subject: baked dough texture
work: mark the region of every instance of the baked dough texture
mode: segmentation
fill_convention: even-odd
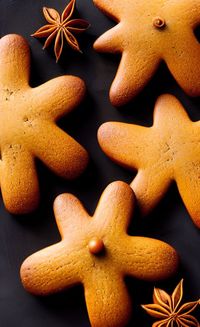
[[[86,166],[88,161],[88,156],[86,150],[71,137],[54,124],[59,118],[73,110],[83,99],[85,92],[85,86],[83,81],[76,77],[70,76],[61,76],[51,80],[39,86],[32,88],[29,85],[30,63],[30,52],[29,47],[25,39],[18,35],[7,35],[0,40],[0,149],[1,153],[0,168],[0,184],[4,203],[8,211],[15,214],[21,214],[31,212],[38,206],[39,196],[39,190],[38,179],[35,166],[34,158],[38,158],[50,169],[58,175],[67,179],[73,179],[82,173]]]
[[[200,228],[200,121],[192,122],[188,116],[182,105],[174,96],[166,94],[159,97],[156,103],[154,113],[154,122],[152,127],[145,127],[136,125],[117,122],[108,122],[102,125],[98,132],[98,137],[99,143],[104,152],[113,160],[117,163],[132,170],[136,170],[137,174],[131,184],[137,198],[140,209],[143,214],[149,213],[156,205],[166,193],[172,181],[176,182],[179,192],[188,211],[196,226]]]
[[[36,295],[46,295],[64,290],[77,284],[82,284],[84,288],[86,303],[90,321],[92,327],[121,327],[126,325],[131,315],[131,303],[124,280],[125,275],[147,281],[155,281],[169,277],[177,270],[178,258],[176,251],[170,246],[161,241],[148,238],[131,236],[127,234],[127,229],[130,223],[135,205],[134,193],[129,185],[118,180],[109,185],[103,193],[93,217],[89,216],[83,206],[76,197],[70,194],[63,194],[57,197],[54,204],[55,216],[62,240],[58,243],[40,251],[32,255],[23,262],[21,269],[21,279],[26,290]]]
[[[110,91],[110,98],[113,105],[119,106],[126,104],[138,94],[150,80],[158,68],[161,61],[166,63],[171,73],[184,91],[190,96],[200,96],[200,67],[199,63],[200,53],[200,45],[194,33],[195,29],[200,23],[200,0],[155,0],[151,1],[143,0],[93,0],[95,5],[110,17],[114,19],[118,24],[104,34],[95,42],[94,47],[97,51],[103,52],[118,53],[122,54],[120,65]]]

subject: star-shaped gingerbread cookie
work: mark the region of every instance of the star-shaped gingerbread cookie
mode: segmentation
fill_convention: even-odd
[[[107,187],[102,196],[93,217],[89,216],[77,198],[69,194],[64,194],[57,197],[54,204],[54,208],[57,224],[62,237],[60,242],[34,254],[24,261],[21,268],[21,279],[26,290],[36,295],[46,295],[63,290],[78,284],[82,284],[84,288],[86,303],[91,324],[94,327],[124,327],[129,320],[131,312],[131,302],[124,281],[124,277],[129,275],[146,281],[159,280],[168,277],[177,270],[178,258],[175,249],[163,242],[148,238],[131,236],[127,234],[127,229],[131,220],[135,203],[134,194],[130,186],[122,182],[114,182]]]
[[[191,96],[200,96],[200,67],[199,63],[200,53],[200,45],[194,34],[194,30],[200,22],[200,4],[199,0],[154,0],[150,2],[146,0],[128,0],[124,1],[118,0],[93,0],[98,7],[109,16],[119,23],[116,26],[101,36],[94,45],[95,49],[101,52],[121,53],[122,57],[118,71],[110,91],[110,98],[113,105],[118,106],[122,105],[128,102],[141,91],[151,78],[156,71],[161,61],[165,61],[169,69],[176,80],[185,92]]]
[[[113,160],[117,163],[125,167],[138,171],[131,185],[136,195],[141,211],[145,214],[149,212],[160,200],[164,196],[172,181],[175,181],[185,205],[195,224],[200,228],[200,122],[192,122],[180,102],[173,95],[162,95],[157,101],[154,112],[154,122],[152,127],[146,127],[135,125],[116,122],[109,122],[102,125],[98,132],[98,137],[99,143],[104,152]]]
[[[71,111],[77,106],[84,97],[85,87],[83,81],[76,77],[70,76],[62,76],[51,80],[40,86],[33,88],[29,87],[30,59],[29,48],[27,42],[20,35],[7,35],[0,40],[0,150],[1,154],[0,167],[0,182],[4,203],[9,212],[16,214],[30,212],[37,207],[39,198],[39,188],[34,159],[36,157],[42,161],[54,172],[58,175],[68,179],[76,178],[86,167],[88,160],[87,151],[71,137],[55,125],[55,121]]]

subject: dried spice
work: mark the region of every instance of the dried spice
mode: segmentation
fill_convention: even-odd
[[[51,8],[43,7],[43,13],[45,18],[49,24],[42,27],[33,34],[31,35],[37,38],[47,38],[45,43],[43,49],[47,48],[53,40],[55,40],[54,47],[54,51],[56,58],[57,63],[63,51],[64,40],[66,40],[70,47],[76,51],[81,52],[78,42],[76,38],[73,34],[78,34],[84,32],[90,25],[86,20],[82,19],[71,19],[75,9],[76,0],[71,0],[69,4],[66,7],[61,15],[55,9]]]
[[[199,301],[190,302],[180,305],[183,297],[183,280],[182,280],[177,286],[171,296],[163,290],[155,288],[153,296],[153,304],[146,305],[142,305],[142,308],[151,316],[160,320],[154,323],[152,327],[193,327],[200,327],[199,323],[195,317],[190,314],[195,310],[199,303]]]

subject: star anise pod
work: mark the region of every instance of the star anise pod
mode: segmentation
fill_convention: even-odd
[[[153,296],[153,304],[146,305],[142,305],[142,308],[151,316],[160,320],[154,323],[152,327],[193,327],[200,327],[199,323],[195,317],[191,315],[191,312],[195,310],[199,303],[199,300],[197,301],[186,303],[180,306],[183,296],[183,280],[177,285],[177,286],[171,296],[163,290],[155,288]]]
[[[77,40],[73,34],[83,33],[90,25],[86,20],[80,19],[71,19],[75,8],[76,0],[71,0],[64,10],[61,16],[56,9],[51,8],[43,7],[43,13],[45,18],[49,24],[42,27],[33,34],[31,35],[37,38],[43,38],[47,37],[46,41],[43,48],[44,49],[49,46],[51,42],[55,39],[54,51],[56,58],[57,63],[62,53],[64,42],[64,38],[73,50],[81,52],[79,45]]]

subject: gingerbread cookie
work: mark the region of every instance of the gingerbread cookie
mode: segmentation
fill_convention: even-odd
[[[200,45],[194,34],[194,30],[200,22],[200,0],[185,0],[181,1],[163,0],[154,0],[150,2],[146,0],[135,1],[131,0],[122,1],[120,0],[93,0],[98,7],[109,16],[119,23],[119,24],[107,32],[96,41],[94,45],[95,49],[101,52],[122,53],[120,65],[117,74],[110,91],[110,98],[113,105],[118,106],[122,105],[128,102],[141,91],[151,78],[157,69],[161,61],[165,61],[169,69],[176,80],[186,93],[191,96],[200,96],[200,67],[199,63],[200,53]]]
[[[77,106],[84,97],[85,87],[83,81],[76,77],[70,76],[62,76],[49,81],[42,85],[34,88],[29,87],[30,57],[29,48],[27,42],[21,36],[15,35],[7,35],[0,40],[0,96],[1,100],[0,121],[0,149],[1,153],[0,168],[0,183],[4,202],[7,209],[12,213],[16,214],[29,212],[37,207],[39,198],[39,188],[34,159],[36,157],[42,161],[54,172],[58,175],[68,179],[72,179],[78,176],[86,167],[88,160],[87,152],[76,141],[55,125],[55,121],[72,110]]]
[[[141,126],[116,122],[109,122],[102,125],[98,132],[98,139],[101,147],[108,156],[117,163],[125,167],[139,171],[131,184],[138,200],[141,211],[145,214],[149,212],[160,200],[164,196],[172,181],[176,181],[178,189],[188,211],[196,225],[200,228],[200,126],[200,122],[192,122],[188,116],[180,102],[173,95],[162,95],[157,101],[154,113],[154,124],[150,128]]]
[[[93,217],[89,216],[77,198],[70,194],[64,194],[57,197],[54,204],[54,209],[58,227],[62,238],[60,242],[36,253],[26,259],[21,268],[21,279],[26,290],[36,295],[46,295],[63,290],[81,283],[84,287],[87,308],[91,324],[94,327],[116,327],[125,326],[129,319],[131,312],[131,302],[124,281],[124,277],[129,275],[146,281],[159,280],[168,277],[176,271],[178,262],[178,257],[174,249],[165,243],[157,240],[141,237],[135,237],[127,235],[127,229],[132,216],[135,204],[135,198],[132,189],[125,183],[119,181],[111,184],[107,187],[102,196]]]

